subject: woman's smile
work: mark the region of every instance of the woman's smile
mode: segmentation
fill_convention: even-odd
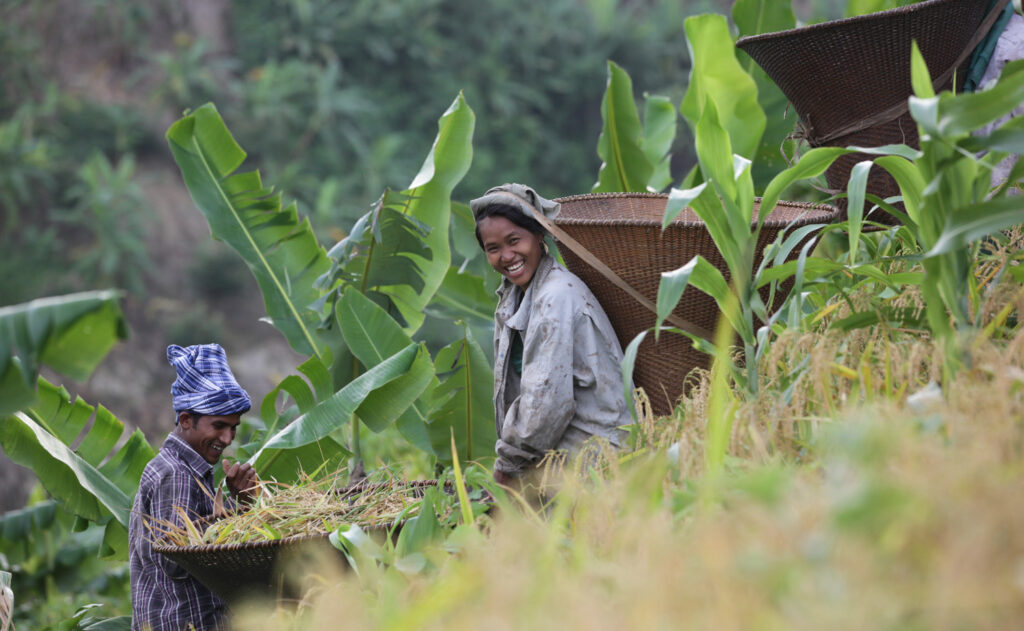
[[[480,240],[489,262],[493,268],[514,284],[521,287],[526,287],[532,279],[543,255],[543,241],[541,236],[521,227],[504,217],[492,216],[480,220],[478,224]]]

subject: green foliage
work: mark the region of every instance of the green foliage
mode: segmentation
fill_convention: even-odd
[[[794,131],[795,117],[788,111],[788,99],[753,59],[737,48],[736,55],[742,67],[755,81],[757,90],[757,99],[766,116],[766,128],[753,160],[752,171],[756,188],[761,191],[768,180],[787,166],[782,151],[787,138]],[[737,0],[733,5],[731,14],[741,37],[790,29],[797,26],[791,3],[774,0]],[[798,199],[791,192],[790,199]]]
[[[320,296],[313,283],[330,266],[325,251],[319,246],[307,220],[299,220],[295,204],[282,208],[281,195],[264,188],[258,172],[236,173],[246,154],[235,141],[212,104],[208,104],[179,120],[167,131],[167,139],[194,201],[206,216],[214,236],[225,241],[238,252],[254,274],[262,292],[270,321],[279,329],[297,352],[311,354],[323,359],[329,348],[314,331],[322,316],[309,308]]]
[[[144,242],[146,222],[149,208],[140,189],[135,181],[135,163],[130,155],[125,157],[114,167],[103,153],[95,153],[76,171],[76,180],[67,191],[68,208],[55,212],[55,218],[69,228],[79,242],[70,245],[74,273],[83,278],[82,284],[87,286],[108,285],[120,285],[140,294],[144,292],[144,274],[150,269],[151,263]]]
[[[436,354],[434,369],[440,382],[430,393],[431,405],[428,429],[431,446],[440,463],[447,465],[452,464],[452,448],[463,462],[473,461],[490,463],[494,456],[494,445],[497,439],[494,421],[493,388],[493,376],[488,359],[467,327],[463,338],[454,341]]]
[[[173,39],[171,50],[154,52],[152,60],[162,77],[152,97],[175,111],[181,112],[193,105],[215,99],[222,89],[221,82],[231,69],[230,61],[224,58],[210,58],[206,50],[208,43],[202,39],[194,39],[180,31]]]
[[[598,155],[603,160],[593,192],[646,192],[648,183],[655,167],[643,151],[644,133],[634,99],[632,82],[628,74],[615,64],[608,61],[608,84],[601,108],[604,127],[598,142]]]
[[[758,101],[758,89],[753,79],[746,73],[737,60],[731,36],[724,16],[710,14],[686,18],[687,45],[693,62],[688,89],[679,109],[692,128],[696,129],[703,117],[706,104],[713,101],[717,110],[717,118],[727,132],[734,153],[748,159],[755,156],[766,126],[765,113]]]
[[[84,380],[115,343],[128,335],[115,291],[102,291],[36,300],[22,305],[0,308],[0,417],[22,409],[34,402],[36,381],[41,366],[46,365],[61,374],[77,380]]]
[[[401,195],[386,194],[357,224],[352,233],[327,253],[318,245],[306,220],[299,221],[294,204],[282,212],[279,196],[263,188],[258,173],[233,174],[245,157],[212,104],[174,123],[166,135],[194,200],[206,215],[214,233],[238,251],[255,273],[273,322],[298,351],[312,354],[305,366],[315,372],[315,399],[301,380],[287,378],[262,405],[276,433],[245,447],[260,470],[272,468],[281,480],[294,478],[318,452],[331,459],[348,455],[332,436],[350,420],[349,438],[355,471],[361,466],[359,421],[379,433],[398,420],[398,429],[413,444],[428,452],[426,404],[419,397],[435,378],[428,350],[409,338],[425,322],[425,309],[448,275],[450,262],[450,193],[469,167],[474,115],[460,94],[440,120],[438,135],[418,175]],[[298,418],[291,414],[287,426],[276,410],[276,398],[281,391],[289,393],[301,408]],[[389,336],[367,335],[369,331],[389,331]]]
[[[396,188],[417,165],[401,147],[420,146],[432,137],[433,113],[444,108],[451,96],[463,90],[486,125],[477,130],[477,157],[460,191],[480,191],[505,180],[528,181],[540,190],[574,193],[590,190],[595,164],[593,152],[579,141],[595,134],[601,125],[595,105],[600,97],[605,60],[612,59],[629,69],[643,90],[680,94],[688,66],[685,49],[679,45],[684,15],[711,8],[711,1],[685,5],[664,1],[630,5],[587,3],[565,0],[535,4],[468,3],[446,0],[389,2],[386,6],[366,0],[339,5],[323,0],[308,2],[280,0],[255,7],[247,5],[235,12],[235,35],[245,77],[239,89],[261,107],[238,115],[223,111],[238,123],[239,134],[254,138],[252,149],[278,183],[312,207],[321,186],[331,177],[340,181],[349,201],[334,210],[334,224],[351,222],[351,209],[364,207],[386,187]],[[296,112],[286,123],[268,131],[269,110]],[[269,85],[283,86],[289,99],[275,103]],[[308,155],[307,167],[289,169],[287,162]]]
[[[127,525],[133,495],[145,466],[155,455],[139,429],[134,432],[115,450],[124,433],[124,425],[102,406],[97,409],[78,398],[72,402],[67,392],[40,378],[37,404],[0,421],[0,444],[12,460],[33,470],[50,495],[59,501],[65,510],[83,519],[106,526],[103,541],[103,555],[127,559]]]

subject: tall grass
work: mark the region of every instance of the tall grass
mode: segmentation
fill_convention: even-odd
[[[724,475],[706,476],[703,460],[709,380],[703,375],[674,417],[642,419],[640,450],[629,461],[564,489],[546,520],[523,510],[502,510],[479,537],[458,542],[458,554],[434,551],[441,560],[435,572],[406,575],[397,570],[371,585],[344,571],[304,568],[315,587],[300,607],[251,607],[237,613],[237,629],[528,629],[563,628],[669,629],[686,628],[747,629],[1017,629],[1024,621],[1024,374],[1024,334],[975,346],[967,368],[937,396],[927,383],[941,372],[943,353],[932,341],[891,331],[863,329],[847,335],[828,333],[790,334],[777,341],[761,367],[769,386],[737,411],[723,465]],[[715,484],[713,504],[697,501],[707,484]],[[784,367],[805,366],[796,376]]]

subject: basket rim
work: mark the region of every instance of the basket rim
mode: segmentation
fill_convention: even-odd
[[[884,20],[895,15],[900,15],[920,11],[936,5],[947,4],[955,4],[965,0],[923,0],[917,3],[856,16],[846,17],[784,30],[745,36],[738,39],[735,44],[738,47],[747,42],[759,42],[811,33],[816,33],[877,20]],[[966,27],[962,23],[960,27]]]
[[[838,207],[823,203],[779,200],[775,207],[802,208],[807,213],[792,219],[773,219],[769,217],[761,224],[763,228],[778,228],[790,226],[801,226],[816,222],[831,223],[839,216],[840,211]],[[552,220],[559,225],[577,226],[581,225],[594,226],[623,226],[662,227],[662,222],[658,220],[611,218],[571,218],[560,214]],[[663,193],[617,192],[609,193],[589,193],[560,197],[552,200],[561,204],[594,200],[639,198],[668,200],[668,195]],[[702,229],[706,229],[707,225],[703,220],[688,220],[677,216],[670,225],[676,227]],[[754,197],[755,202],[760,204],[762,197]]]
[[[152,548],[156,552],[165,554],[169,553],[182,554],[220,552],[232,552],[254,550],[297,544],[309,541],[328,538],[330,533],[293,535],[279,539],[223,544],[193,544],[185,546],[158,544],[153,543]]]

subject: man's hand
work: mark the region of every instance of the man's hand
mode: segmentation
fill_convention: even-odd
[[[249,503],[258,495],[258,489],[256,472],[249,463],[242,463],[236,462],[232,465],[226,458],[222,464],[225,474],[225,480],[229,491],[237,500],[245,504]]]
[[[514,478],[513,476],[505,472],[495,469],[493,473],[493,479],[499,484],[506,487],[510,486]]]

